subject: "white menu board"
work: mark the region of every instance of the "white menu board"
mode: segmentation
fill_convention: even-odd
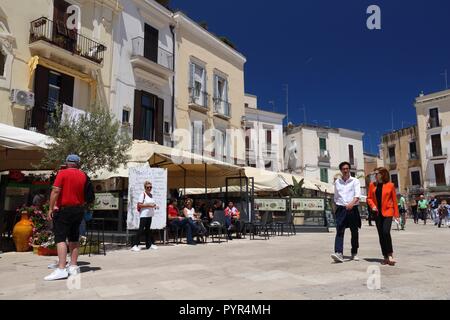
[[[96,193],[95,196],[95,202],[93,210],[118,210],[119,208],[119,194],[115,193]]]
[[[286,207],[286,200],[284,199],[255,199],[254,202],[256,211],[280,211],[285,212],[287,208]]]
[[[325,204],[324,199],[310,199],[306,198],[302,199],[293,199],[295,198],[291,199],[291,210],[294,211],[324,211],[325,209]]]
[[[127,226],[128,230],[137,230],[139,227],[140,218],[137,209],[138,198],[144,193],[144,183],[147,181],[151,182],[153,187],[152,191],[152,195],[159,209],[155,209],[155,216],[153,217],[151,229],[156,230],[160,230],[166,227],[167,219],[166,211],[167,203],[167,169],[153,168],[148,166],[129,168],[129,181]]]

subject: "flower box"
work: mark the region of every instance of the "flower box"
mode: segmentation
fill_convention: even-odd
[[[39,247],[38,251],[38,255],[41,256],[56,256],[58,255],[57,250],[56,248],[51,248]]]

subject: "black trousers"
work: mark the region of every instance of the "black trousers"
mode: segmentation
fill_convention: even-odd
[[[154,240],[151,231],[152,217],[147,217],[149,218],[142,218],[140,219],[139,230],[135,238],[135,240],[133,246],[139,246],[140,244],[140,239],[143,233],[145,236],[146,246],[148,250],[154,243]]]
[[[379,240],[383,256],[386,258],[392,255],[393,254],[393,250],[391,234],[392,221],[392,217],[385,217],[380,213],[381,214],[377,214],[376,219],[375,219],[379,237]]]

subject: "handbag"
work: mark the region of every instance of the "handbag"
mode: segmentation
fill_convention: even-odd
[[[138,202],[137,207],[137,212],[140,213],[141,213],[142,208],[140,206]],[[145,199],[146,195],[144,191],[143,195],[144,193],[144,201],[145,203]]]

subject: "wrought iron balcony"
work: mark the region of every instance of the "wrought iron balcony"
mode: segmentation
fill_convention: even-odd
[[[435,148],[433,149],[429,149],[427,152],[427,159],[430,160],[446,159],[448,156],[447,149],[445,148]]]
[[[102,64],[104,57],[104,53],[107,49],[104,45],[82,35],[76,29],[72,30],[68,29],[65,22],[59,21],[54,22],[44,17],[42,17],[31,22],[30,27],[30,45],[42,41],[61,48],[74,55],[85,58],[97,64]]]
[[[427,128],[428,130],[436,128],[441,128],[442,126],[442,120],[435,118],[430,118],[427,122]]]
[[[214,115],[220,117],[227,119],[230,119],[231,117],[231,104],[228,102],[216,97],[216,98],[212,99],[214,100]]]
[[[199,91],[194,88],[190,87],[189,90],[189,106],[193,108],[194,109],[204,112],[208,110],[209,108],[209,99],[210,95],[206,92],[202,91]]]
[[[158,46],[158,53],[156,61],[145,55],[145,39],[142,37],[136,37],[132,39],[132,56],[137,57],[144,57],[150,61],[155,63],[172,71],[173,71],[174,67],[174,61],[172,53]]]

